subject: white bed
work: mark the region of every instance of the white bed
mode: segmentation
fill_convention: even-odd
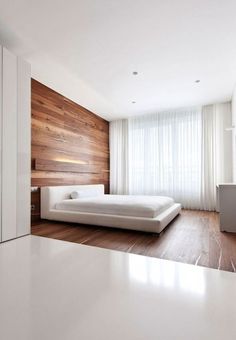
[[[56,186],[52,187],[45,187],[41,188],[41,218],[51,220],[103,226],[120,228],[137,230],[149,232],[160,233],[181,210],[180,204],[176,203],[170,197],[154,196],[111,195],[104,195],[104,185],[97,185]],[[71,192],[89,192],[89,195],[82,195],[77,199],[71,199]]]

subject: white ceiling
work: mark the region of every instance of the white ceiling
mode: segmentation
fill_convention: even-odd
[[[57,0],[0,0],[0,41],[7,47],[31,62],[33,77],[108,120],[167,109],[225,101],[230,99],[236,79],[236,0]],[[136,76],[132,75],[133,70],[140,73]],[[195,83],[195,79],[201,79],[200,83]]]

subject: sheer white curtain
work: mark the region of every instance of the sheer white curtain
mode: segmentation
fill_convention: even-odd
[[[204,107],[190,108],[138,117],[112,122],[110,126],[111,176],[111,193],[122,194],[164,195],[173,197],[176,201],[181,203],[184,208],[214,210],[215,206],[215,184],[219,182],[231,181],[231,172],[226,169],[231,169],[230,148],[231,137],[224,129],[230,125],[230,103],[211,105]]]
[[[201,179],[200,173],[201,169],[201,113],[200,109],[189,109],[186,111],[166,112],[145,117],[140,117],[129,120],[129,190],[129,194],[144,194],[170,196],[174,198],[177,202],[181,202],[185,207],[194,208],[198,206],[200,197]]]
[[[209,105],[202,108],[202,151],[201,190],[201,197],[200,208],[204,210],[215,210],[216,204],[216,184],[223,183],[232,182],[233,173],[232,172],[233,168],[232,153],[232,137],[231,132],[225,130],[226,128],[231,126],[232,124],[231,103],[220,103],[222,104]]]
[[[110,123],[110,134],[109,132],[110,140],[110,184],[110,192],[116,194],[129,194],[128,185],[128,169],[129,165],[128,158],[129,160],[128,153],[128,120],[122,120],[114,121]]]

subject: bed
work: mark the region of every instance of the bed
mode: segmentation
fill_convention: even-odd
[[[136,230],[148,232],[159,233],[178,215],[181,209],[181,204],[173,202],[173,198],[161,196],[144,196],[122,195],[108,195],[104,194],[104,186],[100,184],[96,185],[83,185],[63,186],[41,187],[41,218],[50,220],[76,223]]]

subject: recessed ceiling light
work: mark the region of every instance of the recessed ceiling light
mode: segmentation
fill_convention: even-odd
[[[200,83],[200,80],[198,79],[194,81],[196,82],[194,83]]]
[[[133,75],[138,75],[138,72],[137,71],[133,71]]]
[[[132,104],[136,104],[136,101],[132,101]]]

